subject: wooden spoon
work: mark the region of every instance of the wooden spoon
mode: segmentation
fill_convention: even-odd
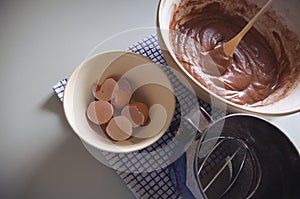
[[[238,34],[229,41],[224,44],[223,45],[223,50],[226,56],[231,57],[232,57],[233,54],[236,48],[240,42],[241,40],[251,28],[257,20],[262,15],[270,8],[272,4],[275,0],[269,0],[254,17],[248,23]]]

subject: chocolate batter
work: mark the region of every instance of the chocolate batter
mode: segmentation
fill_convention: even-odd
[[[279,68],[278,61],[272,49],[264,37],[254,28],[249,31],[239,44],[232,57],[226,57],[220,46],[235,36],[247,23],[242,17],[227,15],[218,3],[212,3],[203,8],[201,13],[197,13],[192,16],[187,16],[176,21],[173,20],[172,29],[176,30],[170,34],[172,46],[177,58],[187,70],[191,74],[201,83],[214,92],[232,102],[244,105],[251,105],[263,100],[277,89],[279,77]]]

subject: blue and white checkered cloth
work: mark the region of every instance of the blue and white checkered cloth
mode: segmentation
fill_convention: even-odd
[[[118,154],[107,152],[103,152],[103,154],[109,163],[112,166],[134,194],[138,198],[164,198],[168,199],[173,198],[182,198],[182,197],[175,188],[170,176],[170,167],[168,166],[158,169],[160,165],[158,165],[157,160],[163,160],[169,156],[172,149],[172,140],[174,136],[169,128],[159,140],[147,148],[135,153]],[[193,104],[197,103],[210,113],[211,109],[210,105],[198,99],[196,102],[188,97],[192,95],[188,89],[182,84],[168,67],[166,67],[167,64],[163,56],[155,33],[138,42],[129,47],[127,50],[141,54],[149,58],[161,66],[168,76],[173,86],[175,94],[178,93],[185,98],[183,104],[176,103],[176,108],[173,120],[170,126],[171,127],[180,119],[181,115],[188,113],[189,109]],[[67,78],[58,82],[53,88],[60,100],[62,101],[63,93],[65,85],[67,82]],[[159,153],[150,153],[163,148],[164,150],[159,150]],[[144,171],[142,172],[130,172],[134,170],[137,171]],[[151,172],[144,172],[149,170]]]

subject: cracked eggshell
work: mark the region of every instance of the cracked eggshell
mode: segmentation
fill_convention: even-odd
[[[117,82],[112,78],[108,78],[100,85],[93,86],[93,91],[95,98],[99,100],[110,101],[113,97],[113,92],[117,91],[119,89],[118,86]]]
[[[95,123],[96,124],[101,125],[106,123],[112,118],[114,111],[113,107],[110,103],[106,101],[101,100],[99,101],[94,101],[90,103],[87,109],[87,116],[91,122]]]
[[[124,106],[128,105],[130,100],[131,95],[132,94],[128,92],[123,90],[116,90],[118,91],[114,92],[114,96],[111,102],[114,106],[114,107],[118,109],[122,109]]]
[[[145,125],[148,121],[149,117],[149,111],[147,105],[143,103],[139,102],[135,102],[131,104],[130,104],[122,109],[121,114],[122,115],[128,118],[131,122],[133,127],[137,127]]]
[[[106,132],[108,136],[112,139],[116,141],[123,141],[131,137],[132,133],[132,125],[128,118],[124,116],[115,116],[117,117],[113,117],[109,122],[106,128]]]
[[[117,83],[118,83],[119,89],[125,91],[129,93],[132,93],[132,88],[130,82],[125,78],[120,78]]]

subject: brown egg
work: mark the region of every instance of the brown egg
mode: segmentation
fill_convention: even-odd
[[[121,114],[123,116],[127,117],[131,122],[133,127],[138,127],[146,124],[148,120],[149,116],[149,112],[148,107],[143,103],[139,102],[135,102],[131,104],[130,104],[122,109]]]
[[[94,101],[90,103],[87,109],[87,115],[90,121],[96,124],[97,124],[101,125],[106,123],[112,118],[114,110],[112,105],[108,102],[106,101],[100,100],[98,101]]]
[[[99,100],[110,101],[113,97],[113,92],[117,90],[118,90],[118,85],[116,81],[112,78],[108,78],[99,86],[93,86],[95,87],[94,94],[95,98]]]
[[[109,122],[106,128],[106,132],[108,136],[112,139],[116,141],[123,141],[131,137],[132,133],[132,125],[130,121],[126,117],[122,116],[115,116],[117,117],[113,117]]]
[[[115,108],[120,109],[129,104],[130,99],[131,95],[132,94],[128,92],[123,90],[116,90],[118,91],[114,92],[114,96],[111,102],[113,104]]]

